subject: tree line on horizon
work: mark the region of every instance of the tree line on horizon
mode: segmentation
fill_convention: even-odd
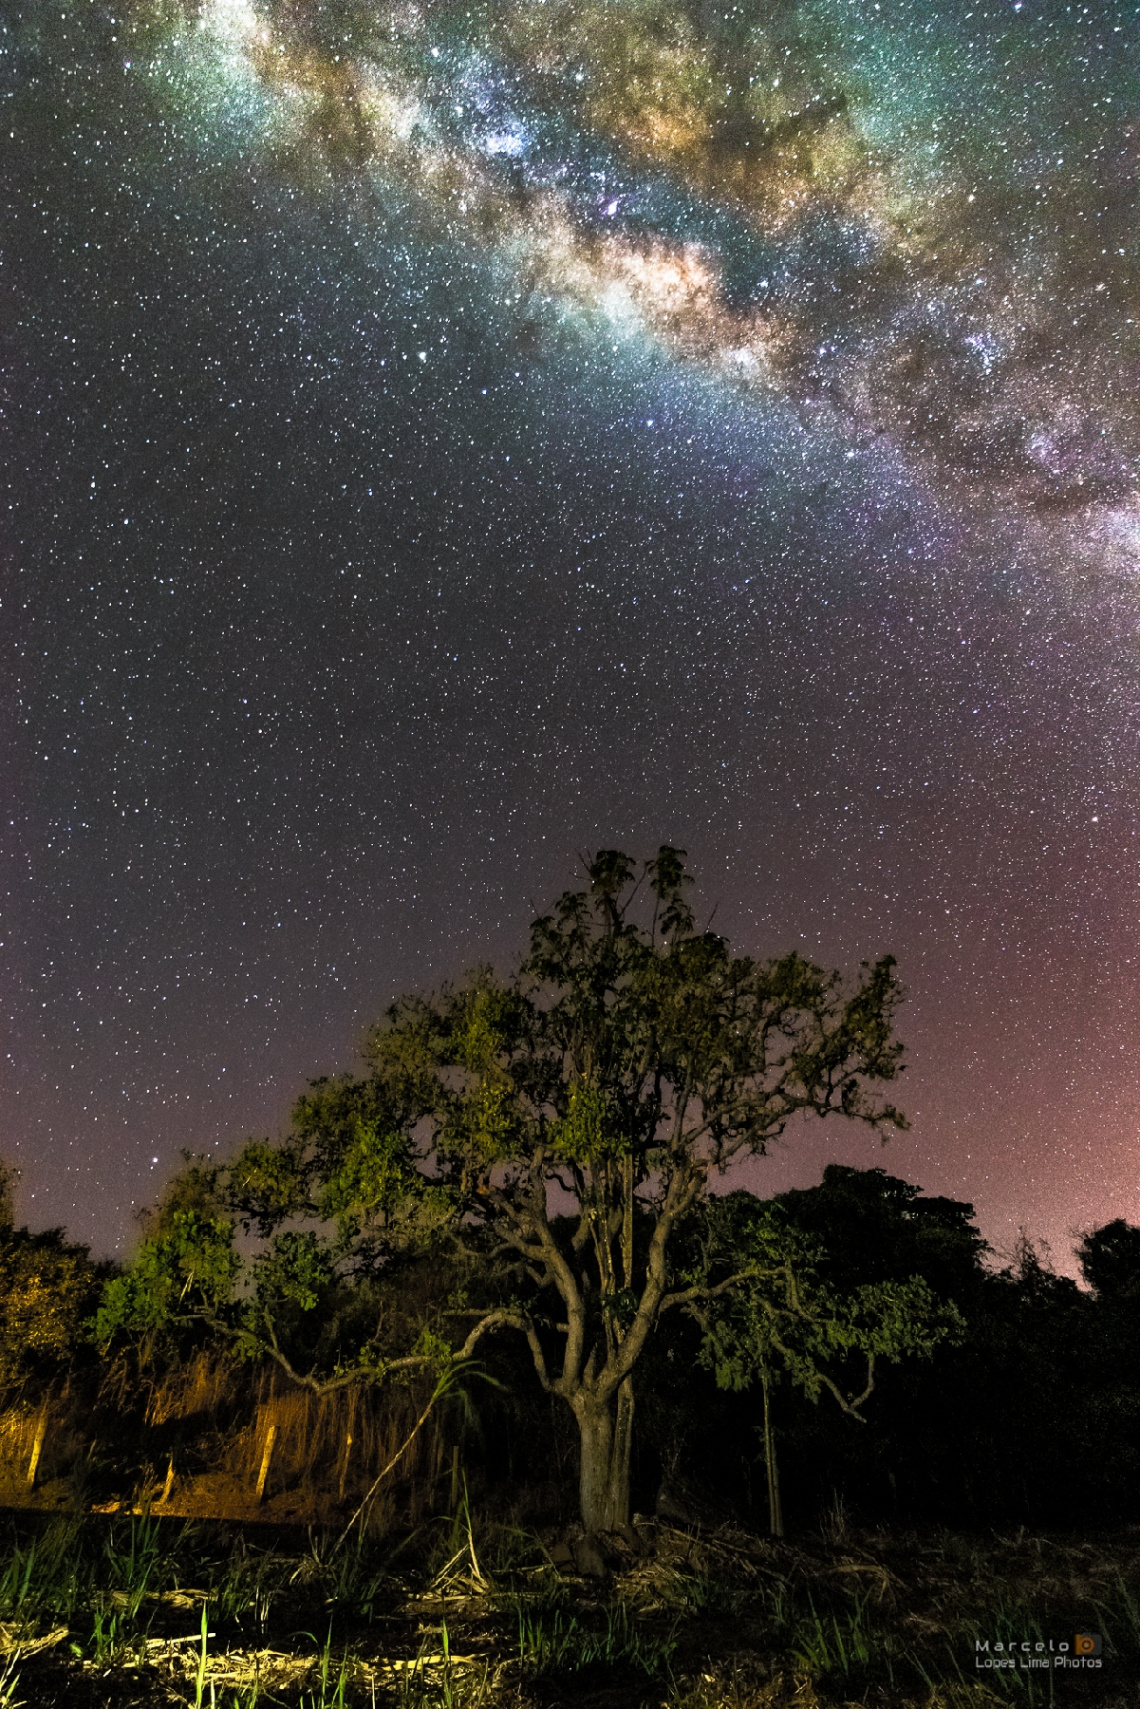
[[[995,1269],[968,1204],[932,1197],[881,1169],[827,1168],[820,1186],[770,1197],[713,1190],[734,1161],[760,1154],[796,1120],[844,1120],[887,1134],[906,1120],[886,1094],[903,1066],[894,1016],[903,995],[888,957],[846,979],[792,954],[766,961],[738,955],[693,919],[683,852],[665,846],[648,862],[604,849],[585,862],[585,881],[532,925],[528,952],[506,977],[484,967],[463,984],[395,1002],[366,1039],[364,1075],[311,1081],[281,1139],[249,1139],[229,1161],[189,1158],[151,1214],[129,1265],[97,1264],[59,1232],[16,1228],[9,1191],[0,1191],[0,1380],[9,1412],[27,1411],[66,1382],[94,1421],[109,1402],[128,1420],[116,1475],[175,1451],[154,1396],[204,1358],[226,1368],[230,1427],[265,1375],[315,1408],[387,1406],[410,1444],[430,1419],[437,1446],[449,1435],[474,1490],[534,1490],[583,1532],[583,1562],[601,1570],[607,1536],[629,1532],[635,1510],[794,1529],[837,1502],[868,1522],[1071,1524],[1131,1517],[1140,1408],[1140,1231],[1118,1220],[1084,1237],[1077,1254],[1087,1289],[1053,1273],[1027,1244],[1006,1269]],[[387,1473],[411,1477],[418,1460],[398,1445],[393,1464],[342,1464],[335,1498],[351,1502]],[[208,1466],[219,1426],[200,1405],[175,1433],[182,1462]]]

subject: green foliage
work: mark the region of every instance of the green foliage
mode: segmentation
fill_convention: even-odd
[[[481,1166],[493,1165],[510,1157],[516,1148],[518,1117],[515,1083],[503,1060],[510,1036],[504,1024],[511,1019],[511,993],[481,982],[456,1011],[452,1048],[457,1065],[469,1075],[468,1095],[453,1106],[441,1149],[459,1156],[468,1150]]]
[[[31,1378],[48,1377],[70,1365],[84,1341],[84,1329],[113,1266],[91,1262],[88,1248],[67,1242],[59,1228],[36,1233],[15,1226],[11,1188],[15,1174],[0,1164],[0,1389],[11,1388]]]
[[[276,1146],[264,1140],[249,1139],[229,1167],[226,1180],[227,1198],[248,1232],[252,1225],[264,1237],[289,1216],[307,1214],[311,1208],[303,1159],[297,1147],[289,1144]]]
[[[336,1165],[320,1183],[315,1208],[321,1220],[335,1223],[340,1245],[345,1250],[369,1229],[383,1227],[420,1184],[410,1165],[405,1135],[358,1117]]]
[[[447,1191],[410,1167],[411,1143],[341,1080],[316,1082],[297,1106],[294,1133],[280,1145],[250,1139],[229,1164],[204,1166],[194,1160],[172,1181],[128,1270],[107,1284],[95,1321],[95,1335],[103,1350],[130,1347],[144,1363],[174,1356],[190,1336],[211,1333],[247,1359],[274,1358],[296,1379],[312,1386],[382,1378],[395,1352],[428,1367],[447,1354],[443,1340],[424,1341],[422,1321],[406,1322],[414,1290],[393,1310],[387,1309],[400,1293],[399,1274],[438,1245],[440,1228],[453,1222]]]
[[[939,1344],[961,1336],[965,1324],[953,1303],[938,1301],[923,1277],[866,1283],[839,1291],[822,1278],[827,1254],[796,1227],[781,1204],[760,1202],[739,1192],[706,1205],[703,1248],[687,1279],[696,1292],[690,1308],[704,1331],[700,1359],[714,1373],[719,1387],[740,1391],[765,1375],[784,1373],[814,1402],[826,1387],[847,1410],[856,1412],[871,1391],[875,1361],[930,1356]],[[865,1361],[865,1391],[844,1393],[831,1371],[842,1372],[851,1354]],[[709,1289],[724,1289],[710,1304]]]
[[[591,1079],[583,1078],[571,1081],[566,1098],[566,1114],[552,1122],[550,1138],[553,1152],[560,1160],[579,1164],[589,1168],[629,1154],[630,1144],[628,1133],[623,1133],[619,1114],[610,1096]]]
[[[103,1348],[125,1338],[152,1352],[161,1344],[170,1345],[178,1329],[203,1320],[220,1326],[227,1320],[241,1261],[234,1247],[234,1223],[223,1215],[209,1215],[197,1210],[177,1209],[159,1220],[156,1231],[145,1239],[130,1269],[108,1281],[95,1320],[95,1337]]]
[[[256,1298],[262,1314],[277,1316],[285,1306],[292,1306],[303,1312],[311,1312],[327,1292],[335,1277],[335,1254],[331,1245],[312,1230],[293,1230],[279,1233],[268,1248],[254,1259]]]

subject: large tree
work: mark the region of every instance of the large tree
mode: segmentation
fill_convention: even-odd
[[[396,1116],[420,1177],[448,1196],[454,1240],[499,1276],[516,1275],[515,1292],[476,1318],[475,1329],[510,1327],[527,1337],[539,1383],[567,1404],[579,1428],[581,1518],[588,1533],[627,1526],[634,1375],[647,1339],[665,1312],[692,1301],[701,1285],[674,1278],[670,1258],[676,1232],[718,1174],[744,1156],[762,1153],[798,1114],[839,1115],[880,1128],[904,1125],[900,1113],[870,1090],[898,1075],[901,1050],[891,1026],[900,993],[889,958],[867,967],[852,985],[792,954],[768,962],[733,956],[722,937],[695,929],[681,852],[666,846],[640,867],[622,852],[603,850],[585,862],[587,885],[568,892],[531,929],[530,952],[508,980],[482,974],[461,988],[396,1003],[368,1038],[369,1081],[314,1088],[299,1114],[310,1141],[327,1143],[343,1123],[346,1101]]]
[[[628,1525],[630,1449],[637,1364],[662,1315],[744,1285],[744,1272],[707,1281],[674,1274],[676,1235],[718,1175],[744,1157],[761,1153],[799,1116],[840,1116],[881,1129],[906,1124],[873,1090],[899,1073],[901,1049],[891,1027],[900,992],[889,957],[848,982],[793,953],[767,962],[732,955],[723,937],[696,930],[681,851],[665,847],[644,864],[606,849],[585,861],[586,885],[566,893],[531,929],[529,952],[509,977],[482,971],[461,986],[396,1002],[367,1038],[365,1078],[315,1081],[296,1107],[292,1134],[281,1143],[253,1142],[210,1183],[215,1202],[267,1241],[235,1321],[244,1336],[314,1384],[392,1368],[381,1327],[339,1351],[324,1377],[298,1367],[280,1332],[351,1276],[366,1290],[416,1250],[452,1253],[451,1294],[436,1323],[451,1326],[446,1344],[469,1354],[486,1333],[509,1330],[526,1337],[539,1383],[571,1409],[580,1436],[580,1516],[589,1535]],[[439,1336],[406,1353],[400,1365],[440,1356]],[[227,1298],[232,1279],[214,1259]]]

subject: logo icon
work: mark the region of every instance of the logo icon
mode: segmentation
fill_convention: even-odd
[[[1074,1655],[1084,1657],[1099,1657],[1103,1650],[1103,1639],[1100,1634],[1079,1633],[1074,1636]]]

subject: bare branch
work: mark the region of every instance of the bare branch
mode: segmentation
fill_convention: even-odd
[[[833,1380],[824,1371],[818,1373],[820,1379],[833,1395],[842,1409],[860,1422],[868,1422],[859,1409],[870,1396],[874,1389],[874,1353],[868,1354],[867,1382],[862,1394],[850,1400],[844,1396]]]

